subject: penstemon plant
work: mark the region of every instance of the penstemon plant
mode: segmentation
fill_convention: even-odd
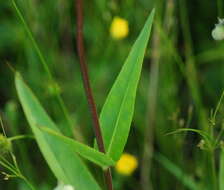
[[[83,23],[82,8],[82,1],[77,0],[76,6],[77,18],[77,46],[82,75],[87,98],[92,116],[95,131],[97,147],[91,147],[80,142],[63,131],[68,131],[72,129],[60,129],[48,115],[35,95],[25,82],[19,72],[15,72],[15,85],[18,96],[26,117],[41,151],[48,165],[59,182],[57,189],[94,190],[98,190],[103,189],[95,179],[83,160],[85,159],[101,167],[105,177],[106,187],[109,190],[113,190],[112,179],[110,169],[118,161],[122,154],[128,137],[134,110],[137,88],[140,77],[144,56],[149,39],[155,11],[153,10],[149,16],[139,36],[133,46],[118,76],[111,89],[98,118],[89,80],[87,66],[85,62],[82,28]],[[48,75],[50,80],[54,81],[53,77],[39,48],[21,12],[13,0],[13,5],[19,18],[25,29],[33,45],[36,52]],[[59,94],[57,94],[57,98],[66,119],[70,121],[67,111]],[[70,127],[68,124],[64,127]]]

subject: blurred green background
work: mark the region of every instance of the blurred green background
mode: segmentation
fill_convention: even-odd
[[[203,164],[202,151],[197,145],[201,141],[200,136],[192,133],[172,135],[165,134],[182,127],[188,127],[205,130],[209,122],[209,114],[211,109],[215,107],[224,88],[224,41],[213,41],[211,32],[217,22],[217,17],[222,17],[222,2],[218,5],[216,1],[202,0],[97,0],[88,1],[84,0],[84,32],[86,57],[89,68],[91,82],[99,113],[105,99],[131,48],[152,8],[156,6],[156,16],[150,44],[145,56],[143,69],[137,96],[135,113],[129,138],[125,151],[135,156],[139,162],[137,170],[130,176],[123,176],[113,169],[114,186],[116,190],[153,189],[165,190],[174,189],[179,190],[190,189],[178,178],[182,178],[180,173],[175,177],[173,165],[169,165],[166,161],[170,161],[176,166],[200,183],[202,188],[208,185],[206,169]],[[49,67],[59,85],[59,90],[68,109],[76,132],[82,136],[81,140],[88,144],[93,145],[94,134],[82,84],[76,49],[76,18],[74,1],[54,0],[18,0],[16,1],[33,33],[36,40],[45,57]],[[13,68],[21,72],[26,81],[38,97],[52,118],[59,124],[63,126],[63,118],[55,97],[54,85],[49,80],[44,70],[29,38],[17,16],[10,0],[0,2],[0,109],[7,135],[30,134],[31,132],[23,113],[15,91],[14,80],[14,74],[6,63],[10,64]],[[56,181],[42,157],[34,140],[27,139],[15,142],[13,148],[23,174],[32,181],[39,190],[49,190],[56,186]],[[129,33],[126,38],[118,40],[112,38],[110,34],[110,26],[115,15],[127,20],[129,25]],[[14,189],[23,190],[28,189],[22,181],[17,179],[3,180],[3,174],[0,178],[0,189],[10,190]],[[164,156],[161,160],[160,153]]]

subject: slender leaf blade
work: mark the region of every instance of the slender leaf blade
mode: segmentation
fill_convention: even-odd
[[[70,147],[75,152],[79,154],[83,157],[87,159],[104,168],[106,168],[115,164],[115,163],[110,157],[103,153],[98,151],[95,149],[81,143],[77,141],[65,136],[60,134],[61,133],[56,132],[53,130],[45,127],[43,128],[41,127],[42,130],[48,134],[51,135],[55,142],[56,141],[60,141],[62,145],[63,144],[64,144]]]
[[[127,140],[134,111],[134,107],[137,88],[138,82],[140,78],[141,70],[144,56],[147,44],[150,36],[151,30],[154,14],[154,10],[153,10],[146,22],[146,23],[141,33],[133,46],[129,55],[125,62],[123,67],[114,84],[110,92],[102,109],[100,117],[100,122],[106,150],[108,155],[110,155],[116,162],[122,153]]]
[[[57,127],[49,117],[46,112],[41,105],[32,92],[25,83],[20,75],[16,72],[15,81],[16,87],[18,95],[27,119],[35,136],[40,149],[43,155],[49,166],[59,181],[61,181],[66,184],[69,184],[80,190],[92,189],[95,190],[100,190],[100,187],[92,176],[88,169],[78,155],[68,146],[62,145],[60,141],[56,141],[51,136],[47,134],[42,132],[37,126],[44,126],[59,133],[60,132]]]

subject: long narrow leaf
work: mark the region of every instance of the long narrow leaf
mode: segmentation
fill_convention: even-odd
[[[69,146],[75,152],[79,154],[85,158],[95,163],[104,168],[106,168],[115,164],[115,163],[111,158],[104,154],[100,152],[95,149],[81,143],[65,136],[60,134],[61,133],[56,132],[53,130],[45,127],[43,128],[41,127],[42,130],[48,134],[51,135],[55,142],[56,141],[60,141],[61,144],[65,146]]]
[[[116,161],[118,160],[123,150],[127,140],[134,111],[134,107],[137,88],[138,82],[140,78],[143,60],[145,52],[150,35],[154,14],[154,9],[148,19],[141,33],[133,46],[129,55],[125,62],[123,67],[114,84],[107,98],[102,110],[100,117],[100,122],[102,129],[103,136],[107,153],[109,155]]]
[[[100,187],[92,176],[88,169],[77,154],[69,146],[65,146],[59,141],[55,141],[55,138],[52,138],[52,136],[43,132],[36,126],[44,126],[59,133],[59,130],[44,110],[41,105],[32,92],[24,82],[21,76],[16,72],[15,81],[16,87],[18,95],[27,119],[30,125],[35,136],[40,149],[43,155],[51,169],[59,181],[61,181],[66,184],[70,184],[79,190],[85,190],[89,189],[94,190],[100,190]]]

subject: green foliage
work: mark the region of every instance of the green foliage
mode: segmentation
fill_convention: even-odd
[[[97,164],[105,169],[106,169],[110,166],[114,165],[115,164],[113,160],[111,158],[104,154],[96,150],[70,138],[64,136],[59,133],[55,132],[55,131],[48,128],[42,128],[41,126],[41,129],[45,132],[46,132],[54,138],[54,141],[60,141],[61,146],[67,146],[71,147],[74,151],[75,152],[79,154],[85,158]]]
[[[57,127],[49,117],[40,104],[31,91],[26,85],[20,75],[17,72],[15,79],[16,87],[20,101],[23,107],[25,114],[35,136],[40,149],[54,174],[58,179],[66,184],[70,184],[81,190],[90,189],[97,190],[101,189],[90,173],[88,169],[78,155],[74,153],[74,149],[57,140],[55,142],[55,138],[50,135],[43,132],[38,126],[42,127],[43,126],[53,130],[59,133],[59,129]]]
[[[134,107],[137,87],[141,72],[142,65],[146,47],[149,39],[152,24],[154,15],[154,11],[152,11],[141,33],[133,46],[131,51],[123,66],[121,71],[116,80],[110,92],[102,109],[100,117],[100,121],[106,149],[107,154],[109,155],[116,161],[120,158],[127,140],[131,124],[134,111]]]
[[[116,168],[111,168],[115,190],[152,189],[165,190],[169,189],[178,190],[192,189],[197,190],[223,190],[223,165],[223,146],[224,132],[223,115],[224,109],[222,101],[219,97],[224,86],[224,46],[223,41],[215,41],[212,37],[212,31],[217,23],[217,18],[223,18],[224,0],[210,1],[180,0],[138,0],[110,1],[102,0],[84,1],[84,39],[86,59],[89,69],[90,80],[98,111],[102,111],[100,117],[105,143],[107,150],[111,147],[106,155],[99,152],[86,145],[92,145],[94,136],[89,111],[83,89],[75,46],[76,16],[74,1],[52,0],[10,0],[0,2],[0,98],[0,111],[7,137],[7,141],[13,144],[12,148],[0,158],[0,189],[11,190],[52,190],[57,184],[54,173],[50,171],[34,140],[33,136],[22,112],[13,82],[14,73],[9,70],[5,62],[9,63],[14,70],[19,71],[47,112],[54,122],[50,128],[39,118],[33,127],[40,134],[53,156],[48,158],[49,162],[55,159],[60,159],[60,163],[56,161],[49,166],[60,173],[64,178],[70,177],[68,182],[79,180],[73,175],[87,176],[97,189],[103,189],[102,168],[113,165],[123,151],[133,154],[139,162],[137,170],[129,177],[122,177]],[[150,47],[146,50],[143,67],[141,61],[122,65],[130,50],[149,13],[156,6],[156,11]],[[114,40],[110,34],[110,26],[116,16],[126,20],[129,26],[129,31],[127,37],[121,40]],[[66,159],[51,150],[64,152],[68,150],[75,155],[68,164]],[[137,49],[141,58],[144,51],[142,47]],[[62,165],[71,168],[62,171],[61,162],[67,162]],[[123,68],[116,80],[122,83],[114,82],[121,67]],[[74,158],[81,165],[74,167]],[[118,125],[116,131],[113,124],[116,120]],[[147,43],[148,39],[142,41],[144,47]],[[31,109],[29,117],[35,114]],[[49,142],[54,142],[54,146],[49,146]],[[108,92],[115,94],[107,97]],[[104,115],[106,119],[102,118],[102,114],[105,109]],[[121,118],[117,118],[119,110]],[[72,172],[78,168],[80,172]],[[5,149],[0,148],[0,152]],[[4,143],[6,138],[4,134]]]
[[[139,37],[133,47],[128,58],[123,67],[107,99],[101,115],[101,122],[104,135],[105,126],[110,127],[112,131],[112,138],[110,139],[104,136],[106,143],[109,141],[109,146],[107,150],[107,155],[101,153],[96,150],[62,135],[57,127],[48,115],[32,92],[25,83],[19,73],[16,73],[15,79],[16,89],[25,114],[35,136],[40,149],[51,169],[59,181],[61,181],[65,184],[70,184],[81,190],[90,189],[100,189],[97,183],[94,179],[85,165],[77,154],[101,166],[105,169],[110,166],[115,165],[113,160],[117,161],[122,153],[127,139],[134,110],[134,105],[137,87],[140,76],[142,64],[147,43],[149,38],[154,14],[154,10],[149,17]],[[117,122],[108,123],[104,123],[108,120],[107,113],[114,113],[114,118],[111,118]],[[24,24],[25,22],[15,3],[14,4],[15,7]],[[108,109],[113,105],[115,106],[113,110]],[[118,94],[122,95],[116,99],[114,99]],[[116,142],[121,142],[118,144],[114,143]],[[113,151],[117,149],[117,153]],[[42,54],[38,51],[41,56]]]

